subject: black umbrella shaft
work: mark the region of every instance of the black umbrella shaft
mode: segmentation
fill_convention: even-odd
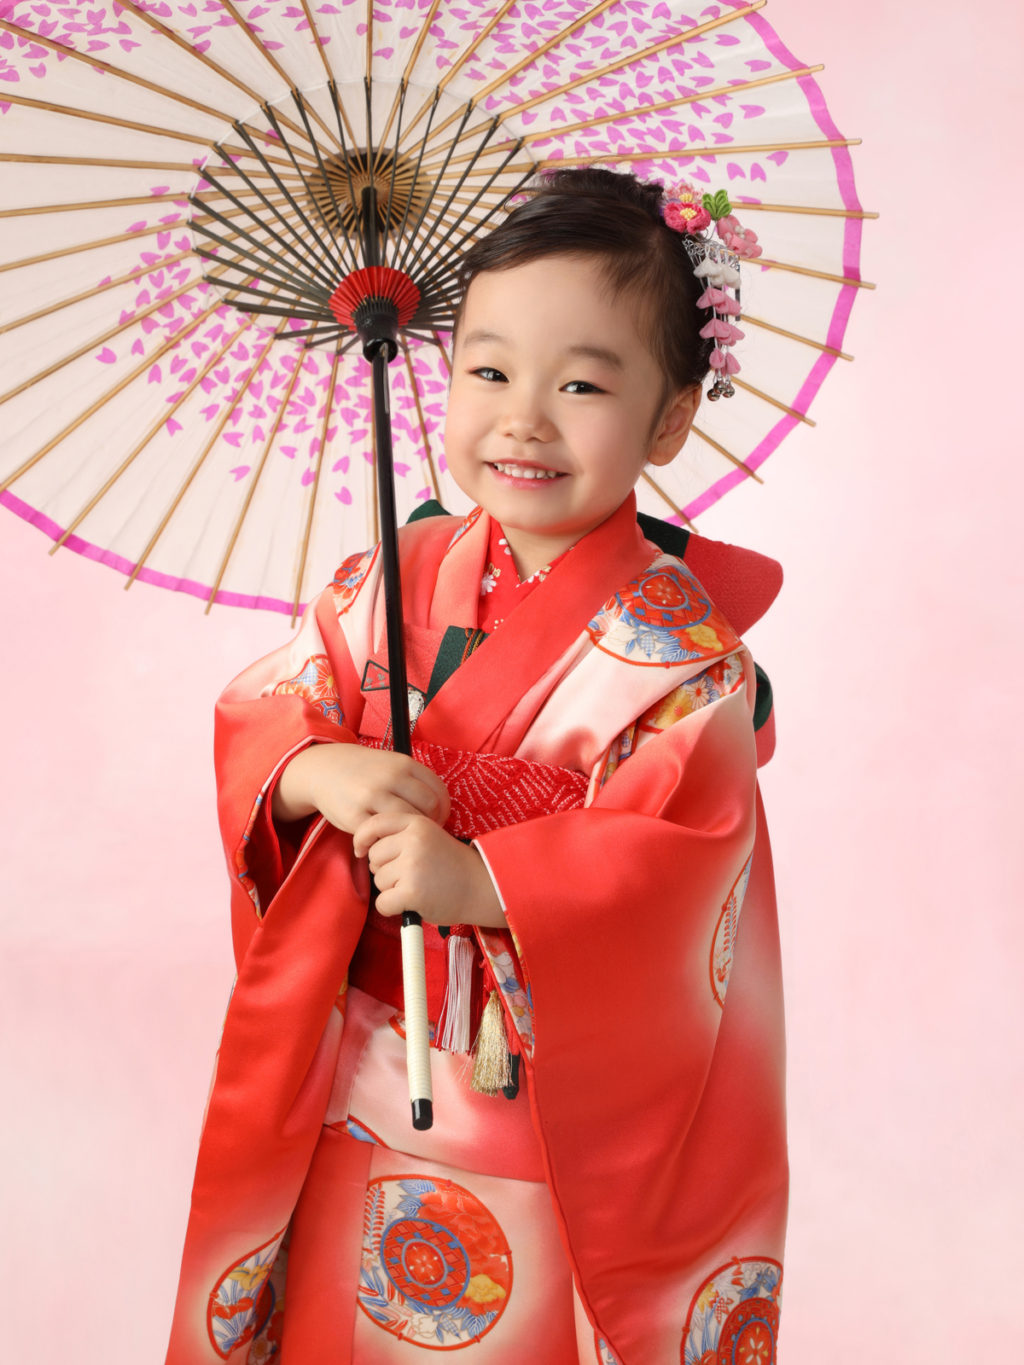
[[[386,610],[386,628],[393,749],[397,752],[412,755],[404,642],[401,579],[399,570],[388,369],[389,358],[386,342],[375,345],[371,356],[375,426],[375,458]]]

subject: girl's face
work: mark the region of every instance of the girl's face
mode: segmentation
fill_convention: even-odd
[[[628,496],[646,463],[667,465],[684,442],[701,396],[699,387],[676,394],[663,406],[663,375],[639,333],[636,304],[625,296],[613,299],[596,260],[558,255],[502,271],[478,274],[468,289],[455,345],[446,431],[446,461],[458,486],[501,523],[521,577],[534,572],[608,518]]]

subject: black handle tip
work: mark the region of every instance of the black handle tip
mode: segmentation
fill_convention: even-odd
[[[412,1120],[413,1128],[417,1130],[426,1130],[431,1128],[433,1123],[433,1116],[432,1101],[428,1099],[413,1099],[412,1104]]]

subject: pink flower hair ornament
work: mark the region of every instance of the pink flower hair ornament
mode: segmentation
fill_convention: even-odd
[[[667,227],[681,235],[696,276],[706,287],[696,305],[712,311],[712,318],[700,331],[701,337],[716,342],[708,360],[715,376],[707,395],[710,400],[734,396],[735,390],[730,378],[741,369],[730,348],[745,335],[731,320],[741,317],[739,293],[741,259],[754,259],[762,254],[756,234],[742,227],[732,211],[732,206],[725,191],[703,193],[688,183],[684,182],[666,194],[662,216]],[[717,238],[706,231],[714,222]]]

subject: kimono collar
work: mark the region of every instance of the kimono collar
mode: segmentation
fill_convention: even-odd
[[[614,514],[584,537],[556,563],[535,590],[441,688],[423,712],[417,726],[417,739],[473,751],[513,752],[532,718],[519,704],[541,676],[555,667],[585,633],[589,621],[623,584],[640,574],[656,553],[637,525],[635,497],[632,493]],[[441,631],[451,625],[476,627],[479,593],[490,537],[490,516],[476,508],[458,530],[439,566],[429,612],[429,628]]]

